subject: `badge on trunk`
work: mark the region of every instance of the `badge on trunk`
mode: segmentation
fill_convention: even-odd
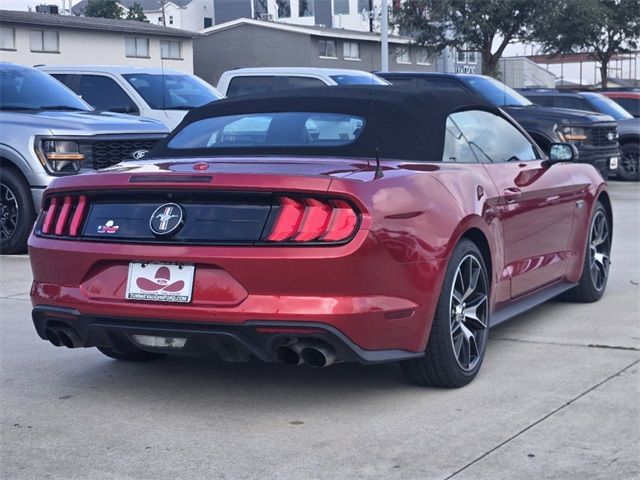
[[[150,219],[149,225],[151,230],[155,235],[164,237],[172,235],[178,232],[182,227],[184,223],[184,213],[182,207],[174,203],[167,203],[157,208],[153,213]]]

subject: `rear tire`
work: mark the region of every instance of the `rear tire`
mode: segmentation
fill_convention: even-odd
[[[165,354],[144,351],[137,349],[126,352],[119,352],[108,346],[98,346],[97,348],[100,352],[109,357],[118,360],[124,361],[139,362],[154,361],[164,357]]]
[[[448,265],[432,325],[424,357],[401,362],[401,368],[409,381],[418,385],[451,388],[461,387],[472,381],[476,376],[481,366],[487,346],[489,318],[489,284],[487,270],[481,253],[475,244],[468,239],[464,239],[456,246]]]
[[[35,219],[35,212],[28,184],[23,179],[13,168],[4,166],[0,170],[0,254],[15,254],[25,252],[29,235]]]
[[[611,230],[607,213],[602,203],[598,202],[590,221],[589,234],[585,255],[582,273],[578,285],[562,295],[561,299],[577,302],[590,303],[598,301],[603,295],[607,285],[610,262],[611,238]]]
[[[640,181],[640,144],[633,142],[635,143],[627,143],[621,146],[621,151],[620,164],[616,172],[619,178],[626,181]]]

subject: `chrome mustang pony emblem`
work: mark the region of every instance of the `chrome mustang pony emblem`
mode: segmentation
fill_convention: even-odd
[[[151,216],[149,224],[151,231],[158,236],[168,236],[177,233],[184,223],[183,220],[184,215],[182,207],[174,203],[167,203],[157,208]]]

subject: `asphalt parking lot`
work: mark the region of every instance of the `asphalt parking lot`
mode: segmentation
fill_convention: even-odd
[[[640,477],[640,307],[640,189],[637,184],[611,183],[614,207],[614,239],[611,274],[607,293],[599,303],[588,305],[551,302],[493,330],[485,363],[479,376],[471,385],[459,390],[426,389],[407,385],[396,365],[368,366],[343,364],[320,370],[261,364],[229,364],[209,359],[170,358],[152,364],[127,364],[108,359],[93,349],[75,350],[54,347],[38,338],[31,323],[28,293],[31,277],[27,256],[0,257],[0,378],[1,441],[0,477],[4,479],[266,479],[520,479],[631,479]]]

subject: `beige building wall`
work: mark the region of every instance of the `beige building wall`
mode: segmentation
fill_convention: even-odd
[[[30,66],[39,64],[56,65],[92,64],[172,68],[193,74],[193,43],[190,38],[164,37],[135,34],[59,28],[41,28],[3,23],[3,27],[15,28],[15,50],[0,50],[0,60]],[[59,31],[59,53],[32,52],[30,45],[30,30],[46,30]],[[149,38],[149,58],[129,57],[125,56],[125,37],[141,37]],[[161,59],[160,52],[160,39],[176,41],[182,41],[182,60],[166,59]]]

